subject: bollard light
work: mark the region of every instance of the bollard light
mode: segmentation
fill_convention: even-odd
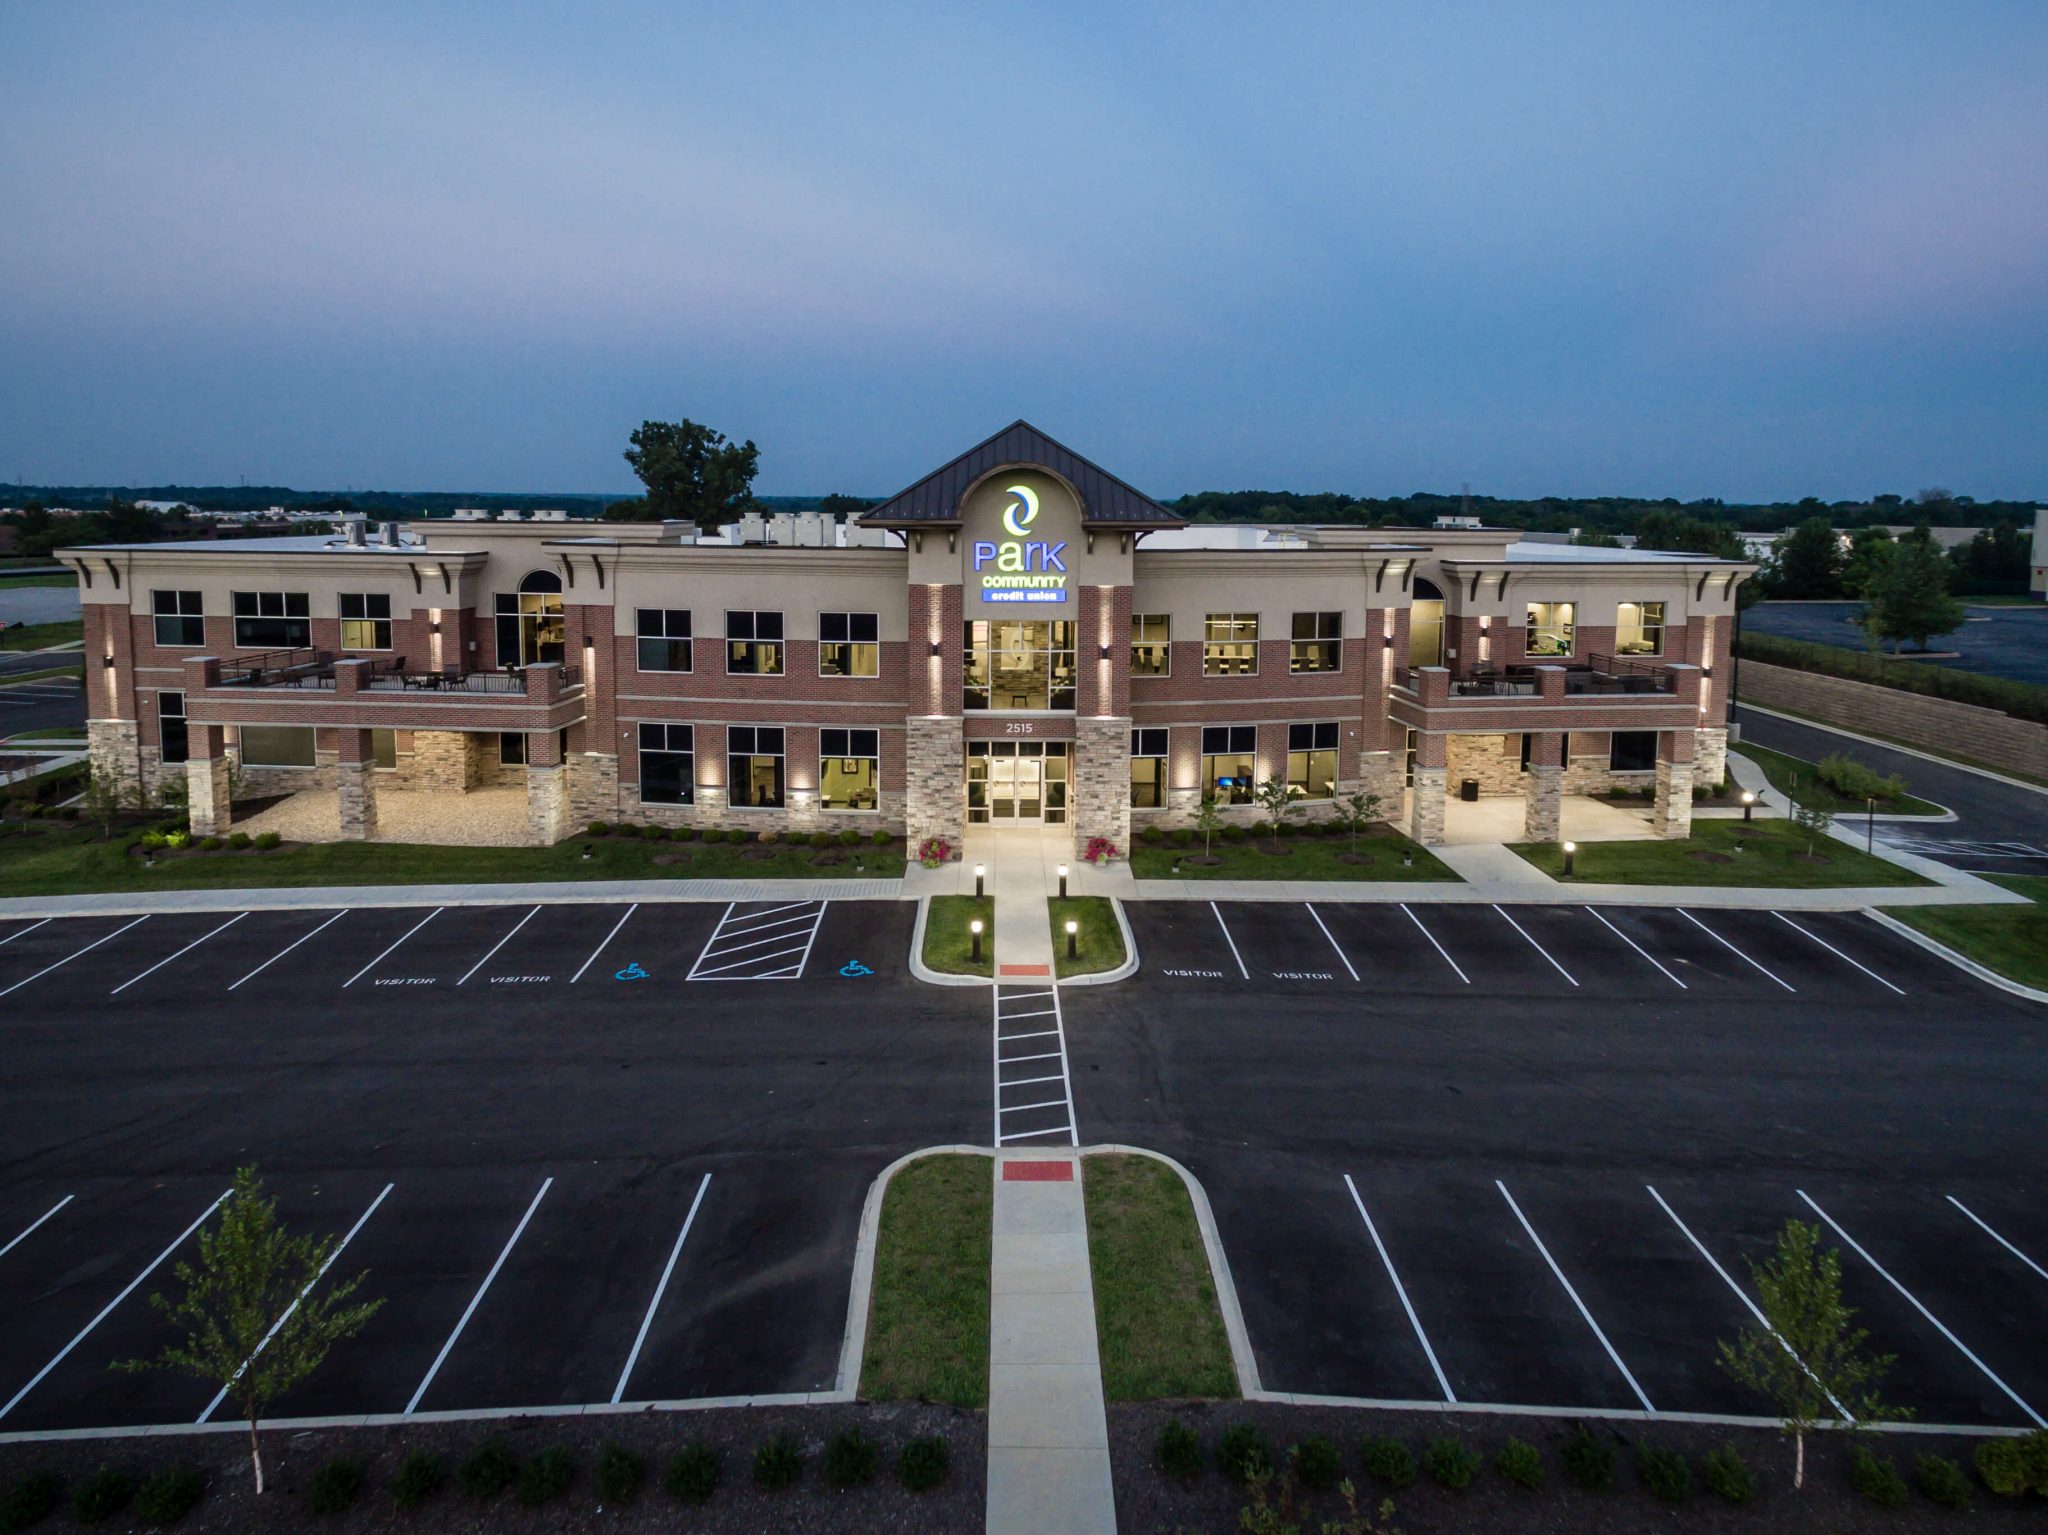
[[[1746,824],[1751,822],[1756,795],[1753,791],[1745,790],[1741,797],[1743,808],[1743,818]]]
[[[1078,921],[1069,919],[1065,924],[1065,928],[1067,944],[1067,957],[1071,959],[1076,957],[1077,947]]]
[[[1057,873],[1059,884],[1058,894],[1061,899],[1067,898],[1068,892],[1068,866],[1064,863],[1057,865]]]
[[[1571,877],[1574,871],[1576,844],[1572,841],[1565,841],[1563,845],[1564,861],[1564,873],[1565,877]]]
[[[979,963],[982,957],[982,936],[984,929],[984,925],[981,919],[974,919],[969,922],[972,946],[971,955],[973,961]]]
[[[977,863],[974,867],[975,889],[975,896],[978,900],[984,896],[985,864]]]

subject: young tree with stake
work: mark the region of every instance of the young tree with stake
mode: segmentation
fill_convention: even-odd
[[[1195,819],[1195,828],[1202,834],[1204,841],[1204,860],[1210,859],[1214,834],[1221,828],[1222,820],[1221,808],[1217,797],[1213,792],[1205,792],[1201,797]]]
[[[290,1236],[276,1220],[274,1199],[266,1198],[253,1166],[238,1169],[217,1230],[200,1232],[198,1264],[178,1263],[173,1274],[185,1293],[175,1301],[153,1292],[148,1302],[186,1335],[182,1342],[167,1345],[154,1358],[119,1361],[112,1368],[129,1372],[171,1370],[222,1386],[248,1423],[250,1453],[257,1494],[266,1490],[258,1435],[259,1419],[272,1402],[319,1367],[333,1345],[359,1332],[384,1301],[349,1301],[366,1275],[319,1287],[336,1251],[334,1237]]]
[[[1254,799],[1269,815],[1273,850],[1278,853],[1281,830],[1286,819],[1297,807],[1293,788],[1284,777],[1274,777],[1257,786]]]
[[[1826,836],[1833,822],[1833,811],[1819,798],[1821,791],[1817,790],[1811,801],[1798,798],[1799,784],[1794,780],[1790,800],[1790,816],[1795,825],[1807,834],[1806,852],[1810,859],[1819,839]]]
[[[1344,808],[1343,821],[1349,834],[1350,852],[1356,858],[1358,838],[1380,816],[1381,796],[1369,791],[1360,791],[1344,797],[1342,804]]]

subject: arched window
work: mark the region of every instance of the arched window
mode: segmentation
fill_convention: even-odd
[[[1410,667],[1443,665],[1445,605],[1442,591],[1430,581],[1418,577],[1413,580],[1410,618],[1408,663]]]
[[[515,593],[498,593],[495,599],[497,663],[502,667],[563,660],[566,635],[560,575],[548,570],[533,570],[522,578]]]

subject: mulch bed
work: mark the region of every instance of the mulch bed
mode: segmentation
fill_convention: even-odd
[[[1846,1437],[1825,1434],[1808,1443],[1806,1487],[1792,1490],[1792,1445],[1775,1430],[1717,1428],[1687,1424],[1589,1423],[1595,1432],[1609,1437],[1617,1452],[1614,1486],[1603,1493],[1581,1491],[1566,1479],[1556,1453],[1577,1425],[1565,1419],[1194,1402],[1109,1406],[1108,1416],[1119,1528],[1130,1532],[1234,1531],[1250,1496],[1214,1467],[1215,1442],[1231,1423],[1252,1422],[1268,1436],[1278,1454],[1310,1435],[1325,1435],[1339,1450],[1367,1515],[1390,1495],[1396,1506],[1391,1525],[1410,1535],[1638,1535],[1642,1532],[1825,1532],[1829,1535],[1888,1535],[1969,1527],[1987,1531],[2048,1529],[2048,1501],[1999,1499],[1978,1485],[1968,1515],[1941,1508],[1914,1491],[1906,1507],[1886,1510],[1866,1501],[1849,1486]],[[1361,1473],[1358,1446],[1368,1436],[1399,1437],[1419,1457],[1429,1438],[1454,1435],[1488,1461],[1466,1490],[1453,1493],[1422,1479],[1391,1494]],[[1201,1477],[1186,1485],[1167,1478],[1156,1466],[1154,1446],[1160,1427],[1177,1415],[1199,1431],[1211,1458]],[[1681,1450],[1692,1463],[1693,1495],[1681,1504],[1662,1502],[1641,1485],[1633,1463],[1639,1444]],[[1705,1451],[1733,1444],[1755,1473],[1759,1495],[1748,1505],[1731,1504],[1703,1486],[1699,1461]],[[1917,1454],[1945,1454],[1968,1469],[1976,1441],[1916,1435],[1878,1435],[1871,1443],[1891,1455],[1910,1484]],[[1505,1481],[1491,1466],[1492,1453],[1510,1436],[1538,1447],[1549,1471],[1543,1488],[1530,1493]],[[1340,1496],[1331,1489],[1301,1494],[1291,1517],[1307,1532],[1346,1516]]]
[[[74,1528],[67,1487],[107,1463],[141,1478],[166,1466],[187,1465],[204,1475],[207,1490],[199,1506],[174,1527],[180,1531],[273,1532],[333,1531],[338,1535],[396,1535],[400,1532],[620,1532],[686,1529],[718,1532],[884,1531],[912,1535],[982,1531],[985,1512],[985,1419],[976,1412],[918,1403],[866,1403],[796,1408],[746,1408],[575,1418],[529,1418],[264,1434],[268,1492],[259,1500],[253,1492],[245,1433],[0,1445],[0,1483],[37,1471],[55,1471],[67,1483],[66,1504],[46,1522],[51,1529]],[[521,1507],[510,1490],[485,1502],[470,1498],[457,1485],[455,1467],[494,1433],[521,1459],[556,1444],[570,1446],[578,1464],[569,1494],[540,1508]],[[720,1451],[719,1486],[704,1503],[681,1503],[661,1488],[662,1469],[673,1452],[695,1440]],[[826,1485],[822,1469],[826,1441],[845,1428],[858,1428],[880,1445],[877,1475],[870,1485],[843,1490]],[[355,1506],[340,1515],[313,1514],[305,1502],[311,1478],[326,1461],[343,1456],[363,1460],[369,1474]],[[911,1494],[896,1481],[895,1456],[907,1439],[943,1433],[950,1446],[950,1477],[937,1489]],[[601,1509],[594,1482],[598,1452],[612,1442],[644,1456],[647,1476],[634,1503]],[[404,1455],[422,1449],[443,1454],[446,1481],[434,1499],[401,1514],[391,1505],[390,1484]],[[802,1477],[792,1488],[767,1493],[750,1481],[755,1447],[777,1431],[795,1436],[805,1451]],[[143,1527],[132,1506],[102,1527],[122,1531]]]

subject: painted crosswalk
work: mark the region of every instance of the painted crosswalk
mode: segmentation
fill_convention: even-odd
[[[993,1046],[995,1095],[995,1138],[998,1145],[1028,1141],[1079,1144],[1057,985],[1049,981],[994,986]]]

